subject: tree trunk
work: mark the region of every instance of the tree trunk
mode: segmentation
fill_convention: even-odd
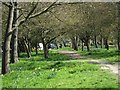
[[[24,43],[27,54],[28,58],[32,57],[31,56],[29,49],[29,47],[26,41],[24,39]]]
[[[101,49],[103,45],[103,40],[101,35],[100,41]]]
[[[12,30],[12,26],[14,14],[14,6],[10,7],[9,8],[9,13],[7,26],[4,40],[3,46],[3,50],[2,63],[2,74],[5,74],[9,72],[10,70],[9,64],[10,58],[10,45],[11,37],[12,33],[11,35]]]
[[[20,48],[18,46],[18,57],[20,57]]]
[[[36,39],[36,46],[35,44],[36,48],[36,55],[38,55],[38,44]]]
[[[119,17],[120,13],[120,2],[117,2],[118,12],[118,32],[117,43],[118,51],[120,51],[120,26],[119,28],[120,24],[120,15]]]
[[[18,20],[16,20],[18,17],[18,10],[16,8],[14,11],[14,16],[13,20],[14,18],[13,23],[13,29],[15,27],[17,28],[13,31],[11,43],[11,58],[10,63],[16,63],[18,60],[18,27],[17,26]],[[17,8],[17,2],[14,2],[15,7]]]
[[[47,44],[45,44],[44,40],[42,40],[44,53],[44,58],[48,58],[48,49]]]
[[[18,43],[18,45],[20,52],[25,52],[25,47],[24,42],[19,40]]]
[[[89,43],[87,41],[86,45],[87,47],[87,51],[90,51],[89,47]]]
[[[109,50],[108,39],[105,38],[104,40],[104,44],[106,49]]]
[[[117,38],[117,46],[118,46],[118,51],[120,51],[120,38],[118,33],[118,38]],[[119,32],[118,32],[119,33]]]
[[[94,43],[96,48],[98,48],[97,43],[97,38],[95,34],[94,39]]]
[[[44,57],[47,58],[48,58],[48,50],[47,45],[45,45],[43,46],[44,50]]]
[[[85,41],[85,44],[87,48],[87,51],[90,51],[89,45],[89,41],[88,37]]]
[[[81,40],[82,42],[82,52],[84,49],[84,44],[83,40]]]
[[[30,40],[27,40],[28,44],[28,50],[30,54],[31,55],[31,44]],[[30,57],[31,57],[31,56],[30,56]]]
[[[72,48],[77,51],[78,51],[77,38],[78,37],[73,37],[71,38],[72,42]]]
[[[64,47],[66,47],[66,43],[63,39],[63,43]]]

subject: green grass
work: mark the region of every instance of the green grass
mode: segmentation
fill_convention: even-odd
[[[30,60],[27,58],[27,54],[25,53],[21,53],[20,56],[20,60],[24,60],[31,61],[61,61],[73,59],[71,57],[62,55],[57,52],[56,50],[51,50],[53,51],[49,51],[49,58],[45,59],[42,51],[37,53],[39,54],[37,56],[34,51],[33,53],[32,51],[32,58],[31,56]]]
[[[64,48],[55,49],[58,50],[63,50],[72,51],[74,50],[70,47],[62,47]]]
[[[83,63],[77,62],[46,62],[48,61],[42,62],[32,62],[22,61],[16,64],[12,64],[11,67],[12,71],[10,73],[3,76],[2,77],[3,83],[3,87],[6,88],[43,88],[69,88],[67,87],[74,88],[72,87],[77,88],[117,88],[117,79],[116,75],[113,75],[113,74],[106,71],[101,70],[99,66],[94,64]]]
[[[94,49],[96,48],[91,48],[93,49],[88,52],[86,51],[80,51],[82,50],[77,51],[81,54],[80,55],[87,57],[85,58],[89,57],[87,58],[93,58],[93,59],[106,61],[113,64],[119,62],[120,61],[119,57],[120,58],[119,54],[120,54],[115,48],[110,48],[110,50],[109,50],[98,48]]]
[[[76,62],[78,61],[72,62],[63,62],[66,60],[70,60],[70,58],[57,53],[54,49],[53,51],[50,51],[50,56],[48,60],[43,59],[43,55],[42,51],[41,54],[39,51],[39,55],[36,56],[35,53],[32,53],[32,57],[31,59],[27,59],[25,53],[23,53],[21,54],[21,58],[19,62],[15,64],[11,64],[10,66],[11,68],[11,72],[5,75],[1,75],[2,77],[3,88],[118,88],[118,80],[117,75],[113,74],[109,71],[101,70],[99,65],[97,64],[92,64],[85,62]]]

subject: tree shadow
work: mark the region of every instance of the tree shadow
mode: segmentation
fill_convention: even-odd
[[[22,53],[19,58],[20,60],[25,61],[59,61],[72,60],[70,59],[75,60],[73,59],[77,60],[76,59],[69,56],[64,55],[56,52],[51,52],[49,53],[49,57],[48,58],[44,58],[44,54],[40,52],[39,52],[37,56],[34,52],[33,52],[31,56],[31,58],[27,58],[27,54],[26,53]]]

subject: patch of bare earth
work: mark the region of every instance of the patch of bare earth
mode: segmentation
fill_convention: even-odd
[[[119,74],[119,72],[118,72],[118,65],[112,65],[113,64],[105,63],[106,62],[98,61],[98,60],[95,60],[90,58],[89,59],[85,60],[84,61],[86,61],[93,64],[100,64],[101,65],[101,69],[103,69],[103,70],[111,70],[113,74],[114,73],[114,74]],[[69,56],[76,59],[82,59],[82,58],[85,58],[79,55],[76,51],[58,51],[60,54],[63,54],[63,55]],[[83,61],[83,60],[82,61]]]

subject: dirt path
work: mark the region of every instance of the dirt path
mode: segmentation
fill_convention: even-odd
[[[111,70],[113,73],[118,74],[119,74],[118,71],[118,65],[114,65],[107,63],[97,60],[95,60],[91,58],[87,58],[86,60],[78,60],[81,61],[86,61],[90,63],[96,64],[100,64],[101,65],[101,69],[107,70]],[[81,56],[75,51],[58,51],[58,52],[67,56],[69,56],[76,59],[81,59],[86,57]]]

